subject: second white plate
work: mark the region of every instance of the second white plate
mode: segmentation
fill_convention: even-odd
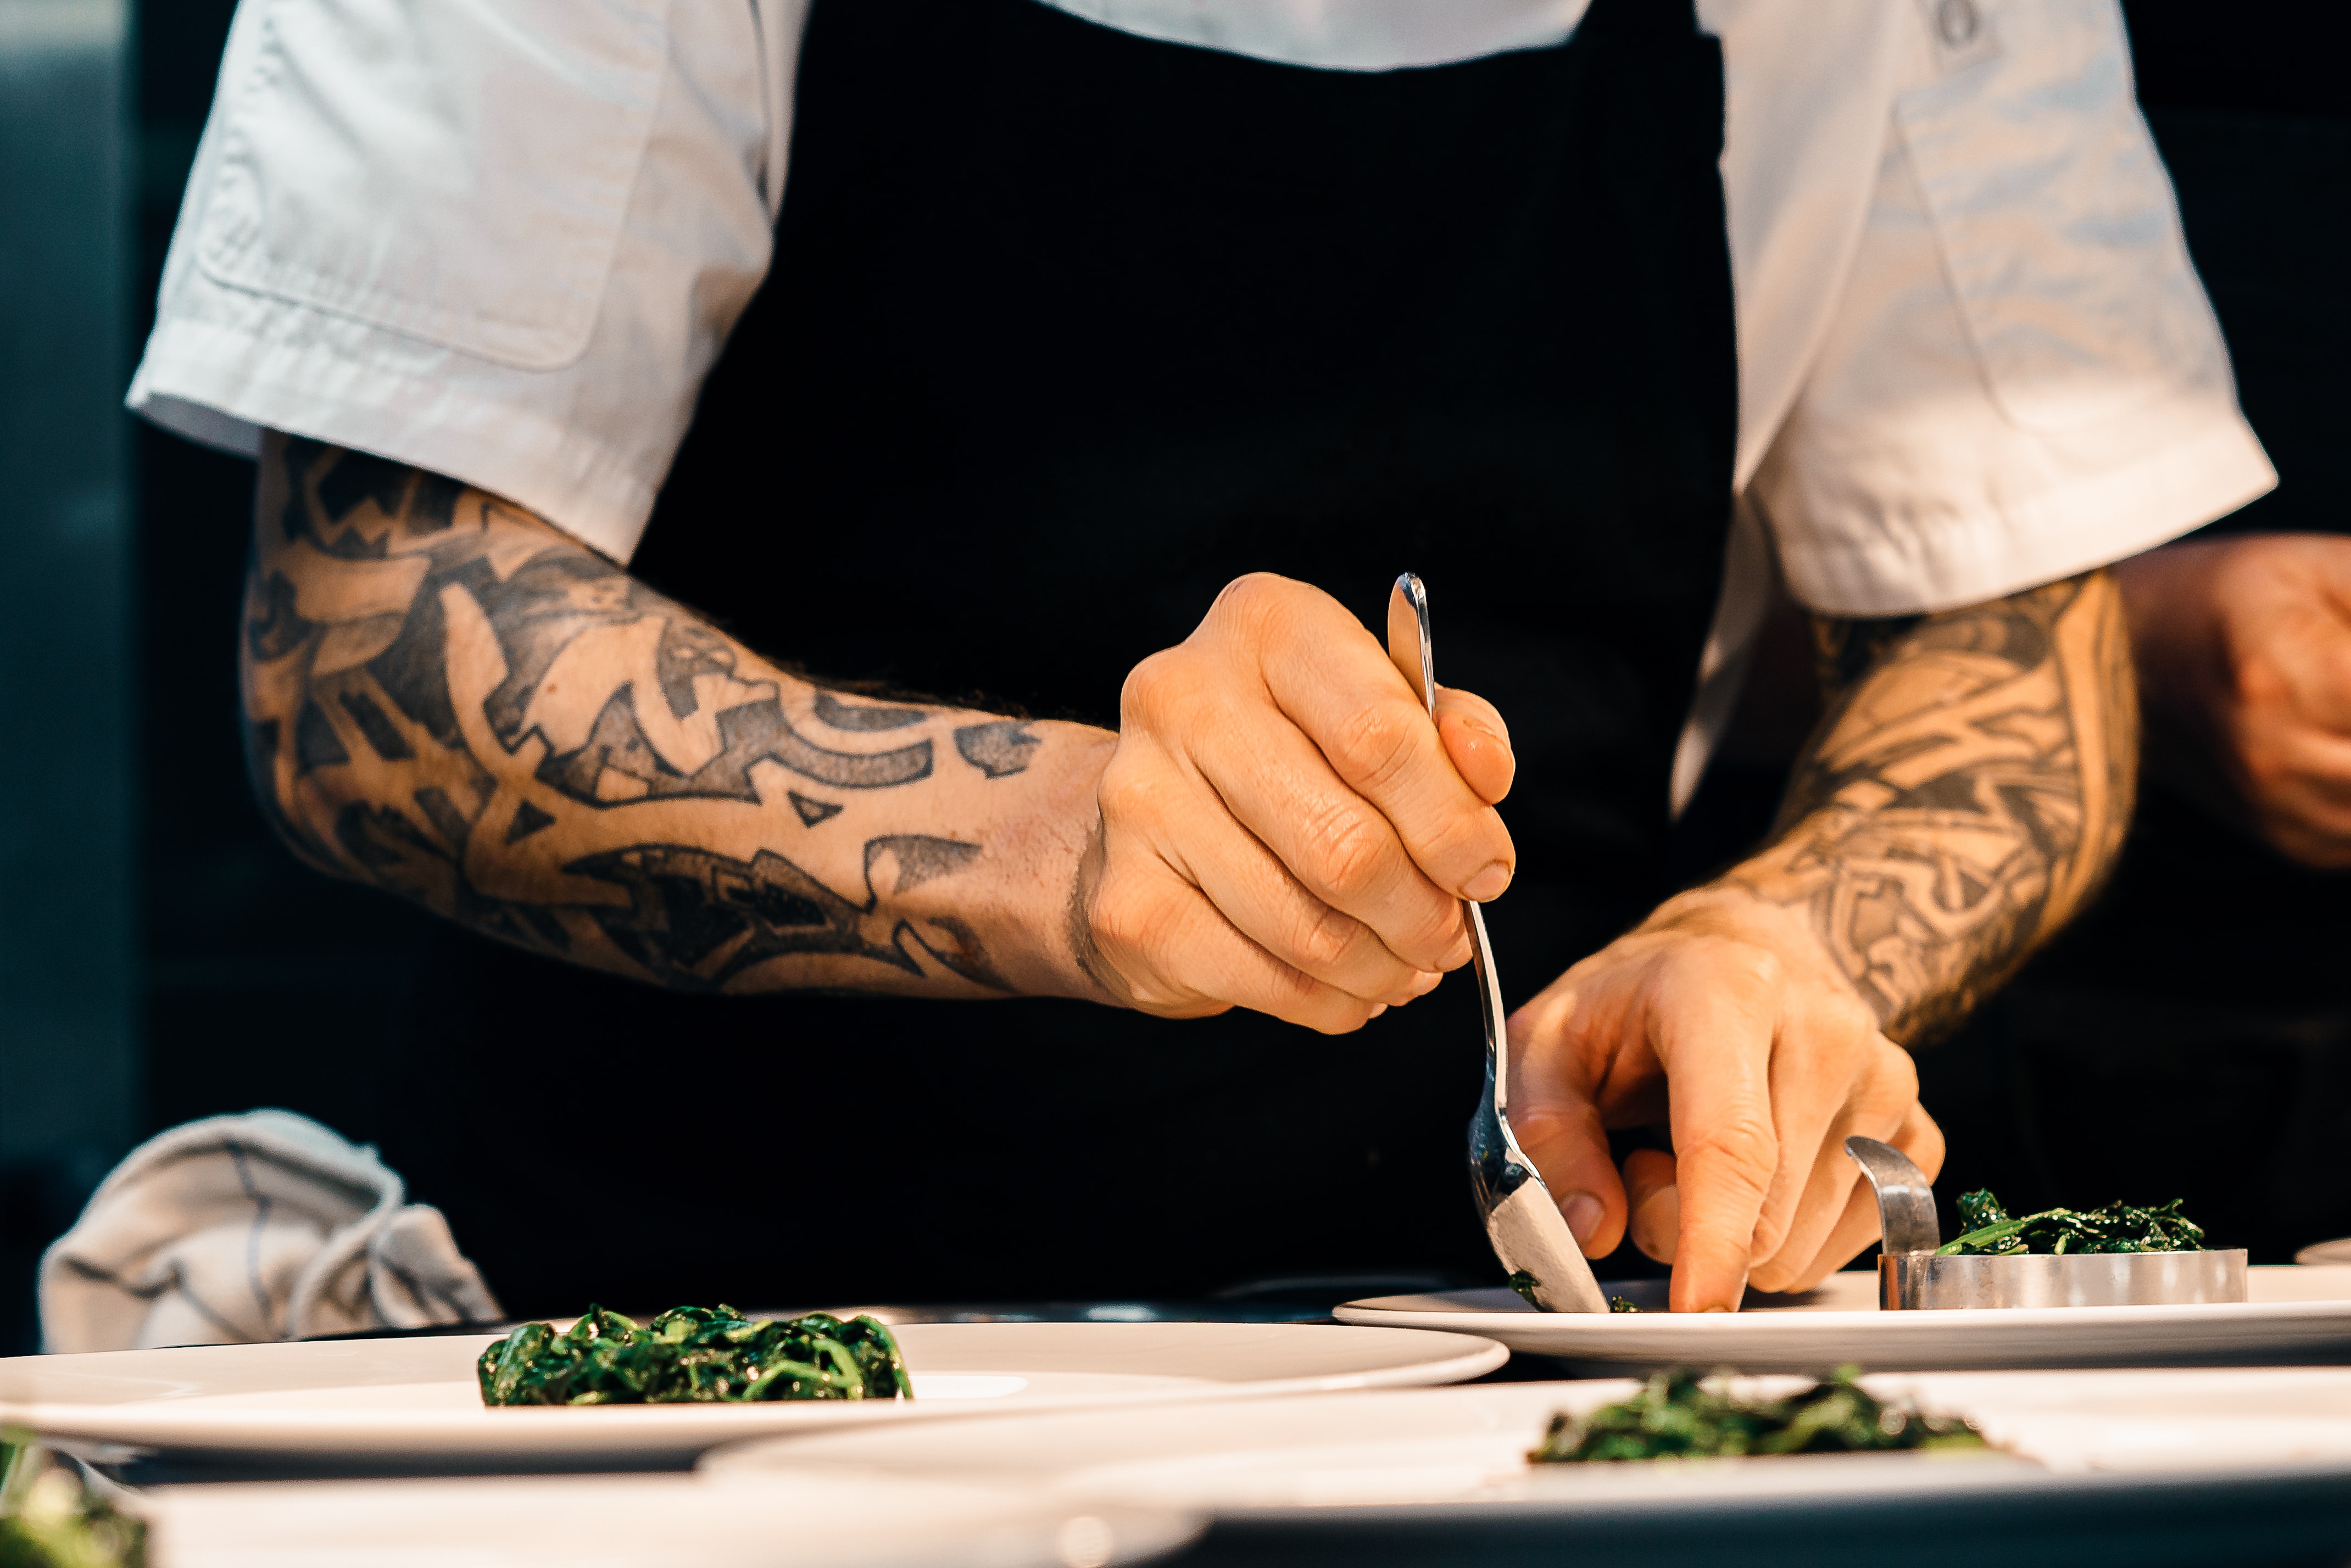
[[[2329,1355],[2351,1347],[2351,1267],[2274,1266],[2250,1270],[2250,1301],[2241,1304],[1884,1312],[1877,1308],[1876,1273],[1833,1274],[1817,1291],[1733,1313],[1541,1313],[1505,1289],[1374,1298],[1342,1304],[1333,1314],[1344,1322],[1475,1333],[1524,1352],[1562,1358],[1579,1366],[1729,1365],[1749,1372],[1818,1372],[1849,1362],[1875,1371],[2157,1364],[2196,1362],[2282,1362]]]
[[[1089,1323],[907,1324],[895,1330],[914,1378],[914,1400],[596,1406],[585,1408],[484,1408],[473,1364],[495,1336],[485,1334],[170,1349],[0,1359],[0,1421],[54,1437],[169,1452],[336,1458],[340,1463],[464,1461],[477,1465],[675,1461],[726,1442],[804,1427],[928,1420],[1008,1409],[1191,1401],[1441,1384],[1474,1377],[1504,1363],[1509,1353],[1490,1339],[1402,1328],[1295,1324]]]
[[[1073,1563],[1111,1565],[1165,1553],[1198,1531],[1196,1519],[1163,1511],[1069,1505],[1039,1495],[898,1477],[830,1474],[822,1478],[757,1477],[739,1482],[686,1475],[514,1477],[172,1485],[146,1490],[133,1503],[153,1530],[153,1561],[163,1568],[1067,1568]]]
[[[780,1479],[885,1475],[1031,1492],[1066,1504],[1204,1511],[1245,1531],[1245,1559],[1451,1563],[1466,1561],[1859,1562],[1884,1556],[1894,1540],[1905,1562],[2265,1561],[2351,1549],[2351,1520],[2340,1504],[2351,1479],[2351,1368],[1896,1374],[1867,1379],[1874,1392],[1975,1418],[2005,1450],[1531,1467],[1524,1458],[1555,1412],[1581,1414],[1636,1388],[1630,1381],[1513,1384],[1261,1401],[1227,1406],[1007,1416],[978,1430],[950,1426],[798,1435],[706,1456],[706,1474]],[[1753,1393],[1779,1394],[1799,1379],[1750,1380]]]

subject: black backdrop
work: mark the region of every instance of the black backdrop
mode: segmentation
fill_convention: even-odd
[[[1989,1180],[2012,1203],[2100,1200],[2115,1190],[2188,1197],[2218,1234],[2271,1258],[2317,1236],[2351,1233],[2351,1173],[2304,1193],[2291,1180],[2351,1141],[2351,880],[2297,872],[2156,791],[2109,898],[1963,1034],[1926,1059],[1927,1102],[1953,1134],[1946,1196]],[[425,920],[390,900],[308,873],[274,845],[248,799],[235,740],[232,629],[243,559],[251,468],[141,426],[135,439],[141,502],[141,676],[146,1078],[142,1128],[269,1103],[299,1109],[362,1141],[374,1135],[378,1086],[392,1070],[381,1032],[427,936]],[[2346,530],[2351,420],[2351,289],[2344,282],[2351,121],[2338,79],[2344,26],[2319,7],[2214,7],[2192,0],[2127,3],[2144,103],[2179,187],[2189,240],[2231,340],[2247,411],[2284,478],[2280,490],[2215,528]],[[138,25],[138,280],[130,340],[142,339],[181,188],[211,94],[232,0],[175,0],[142,7]],[[0,1350],[32,1348],[31,1261],[85,1196],[60,1172],[16,1170],[0,1182]],[[1691,829],[1690,864],[1768,816],[1779,780],[1768,765],[1719,773]]]

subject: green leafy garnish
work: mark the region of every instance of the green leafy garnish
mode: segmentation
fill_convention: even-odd
[[[1510,1288],[1531,1306],[1540,1311],[1546,1311],[1535,1296],[1540,1281],[1530,1271],[1521,1270],[1512,1273],[1508,1281]],[[1612,1313],[1625,1312],[1638,1312],[1643,1310],[1624,1295],[1608,1297],[1608,1309]]]
[[[624,1315],[595,1306],[559,1336],[545,1322],[526,1323],[486,1349],[476,1364],[483,1400],[486,1406],[545,1406],[914,1397],[898,1346],[885,1324],[867,1315],[845,1321],[823,1312],[789,1320],[750,1319],[723,1303],[716,1308],[679,1307],[662,1313],[642,1327]]]
[[[1659,1372],[1633,1399],[1599,1407],[1578,1421],[1563,1413],[1554,1416],[1541,1445],[1527,1456],[1531,1463],[1554,1463],[1946,1448],[1981,1448],[1986,1442],[1971,1423],[1882,1402],[1857,1386],[1858,1368],[1847,1364],[1809,1389],[1778,1400],[1746,1400],[1732,1396],[1726,1374],[1706,1378],[1686,1368]]]
[[[146,1528],[141,1521],[118,1511],[71,1469],[55,1461],[30,1432],[12,1428],[0,1432],[0,1568],[141,1568],[145,1561]]]
[[[2020,1218],[2010,1218],[1988,1189],[1966,1193],[1958,1200],[1964,1233],[1937,1249],[1939,1256],[2052,1254],[2104,1254],[2202,1250],[2204,1230],[2180,1214],[2181,1198],[2148,1207],[2116,1203],[2085,1212],[2057,1207]]]

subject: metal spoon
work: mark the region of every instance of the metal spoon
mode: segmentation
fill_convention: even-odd
[[[1934,1253],[1940,1244],[1939,1223],[1930,1182],[1915,1164],[1898,1149],[1883,1142],[1856,1134],[1844,1139],[1844,1151],[1860,1167],[1874,1190],[1881,1216],[1882,1253],[1896,1257]]]
[[[1504,1009],[1488,935],[1479,904],[1467,903],[1486,1047],[1486,1082],[1468,1126],[1468,1157],[1474,1195],[1496,1256],[1538,1307],[1546,1312],[1607,1312],[1609,1307],[1580,1248],[1540,1176],[1515,1142],[1507,1116],[1508,1062]],[[1419,685],[1433,720],[1437,712],[1427,594],[1418,576],[1407,572],[1397,579],[1388,610],[1388,648],[1398,667]]]

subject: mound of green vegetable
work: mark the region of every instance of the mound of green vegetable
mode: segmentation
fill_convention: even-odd
[[[1579,1420],[1563,1414],[1554,1416],[1541,1445],[1527,1457],[1533,1464],[1844,1452],[1984,1448],[1984,1439],[1971,1423],[1881,1402],[1857,1385],[1858,1368],[1846,1365],[1807,1390],[1776,1400],[1740,1399],[1730,1392],[1728,1375],[1703,1377],[1685,1368],[1658,1373],[1630,1400],[1602,1406]]]
[[[486,1406],[584,1406],[611,1404],[775,1401],[791,1399],[912,1399],[913,1390],[897,1345],[886,1325],[867,1315],[845,1321],[823,1312],[788,1320],[753,1319],[723,1303],[716,1308],[683,1306],[663,1312],[643,1325],[596,1305],[560,1335],[546,1322],[526,1323],[484,1351],[476,1368]]]
[[[142,1522],[116,1510],[73,1471],[55,1460],[29,1432],[13,1429],[0,1432],[0,1568],[141,1568],[145,1561],[146,1529]]]
[[[2102,1254],[2203,1250],[2204,1230],[2180,1214],[2183,1199],[2144,1207],[2117,1203],[2087,1211],[2054,1208],[2019,1218],[2010,1218],[1989,1189],[1964,1194],[1958,1201],[1964,1233],[1938,1249],[1938,1255]]]

